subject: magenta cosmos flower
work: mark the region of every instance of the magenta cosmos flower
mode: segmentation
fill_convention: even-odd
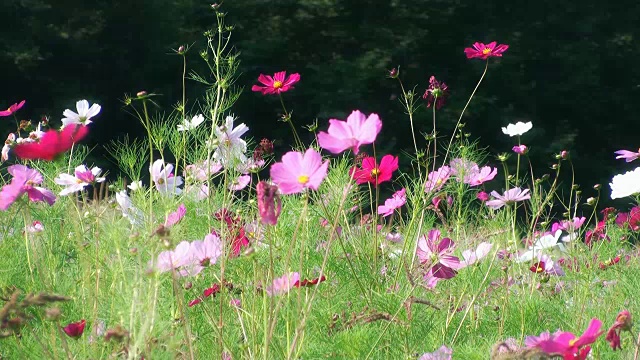
[[[320,154],[312,149],[308,149],[304,154],[292,151],[283,155],[281,162],[273,164],[270,169],[270,173],[272,180],[279,188],[282,194],[292,194],[299,193],[306,189],[310,189],[317,190],[323,180],[327,174],[329,161],[322,162],[322,158]]]
[[[431,266],[430,273],[433,277],[444,279],[449,279],[454,277],[461,266],[459,258],[451,255],[453,251],[455,244],[450,238],[446,238],[440,239],[441,233],[436,229],[431,229],[426,237],[423,235],[418,240],[417,249],[416,253],[419,259],[421,264],[427,264]]]
[[[547,354],[561,354],[566,359],[585,359],[590,350],[590,344],[594,343],[604,332],[600,330],[603,323],[597,318],[593,318],[584,333],[579,337],[569,332],[557,332],[549,336],[549,339],[537,339],[537,341],[527,341],[533,345]]]
[[[19,103],[15,103],[10,106],[7,110],[1,111],[0,112],[0,117],[5,117],[9,116],[13,114],[21,108],[23,107],[26,101],[27,100],[23,100]]]
[[[490,57],[502,57],[502,55],[510,46],[503,44],[498,45],[495,41],[485,45],[485,44],[478,42],[474,43],[472,48],[465,48],[464,51],[468,59],[475,58],[479,58],[484,60]]]
[[[17,164],[8,167],[7,170],[13,177],[12,181],[4,186],[0,192],[0,210],[5,210],[26,192],[30,201],[35,202],[44,201],[53,206],[56,199],[55,195],[49,190],[34,185],[42,184],[43,178],[42,174],[36,170],[28,168],[27,166]]]
[[[378,115],[373,113],[366,117],[360,110],[355,110],[349,116],[346,121],[342,121],[330,118],[328,132],[320,132],[318,135],[318,142],[321,147],[335,154],[339,154],[345,150],[351,148],[356,156],[359,152],[359,147],[364,144],[370,144],[374,142],[382,127],[382,123]]]
[[[286,71],[284,71],[275,73],[273,77],[269,75],[260,74],[257,80],[265,86],[253,85],[251,90],[255,92],[260,92],[264,95],[273,94],[279,94],[293,88],[293,84],[297,83],[300,79],[300,75],[297,73],[292,74],[288,77],[286,77]]]
[[[640,150],[639,148],[639,152],[634,152],[626,150],[621,150],[615,151],[615,154],[617,154],[616,159],[625,159],[626,162],[630,162],[639,158],[640,156]]]
[[[486,205],[492,208],[497,210],[505,205],[514,203],[520,201],[530,199],[529,189],[522,190],[518,187],[505,191],[504,195],[501,195],[495,191],[491,191],[491,195],[497,199],[486,201]]]
[[[385,155],[381,160],[380,164],[378,166],[374,157],[368,157],[362,160],[361,168],[353,167],[350,171],[350,175],[355,179],[357,184],[372,183],[375,187],[380,183],[388,181],[392,178],[392,173],[398,169],[398,158],[391,155]]]
[[[66,326],[62,328],[65,334],[66,334],[71,337],[76,339],[81,337],[84,331],[86,324],[86,319],[85,321],[84,319],[80,321],[75,323],[70,323]]]
[[[406,203],[406,189],[402,187],[402,189],[394,193],[391,198],[387,199],[384,205],[380,205],[378,208],[378,214],[386,217],[392,215],[395,209],[399,208]]]

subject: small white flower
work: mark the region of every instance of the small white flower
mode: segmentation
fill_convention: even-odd
[[[63,113],[64,118],[62,120],[63,128],[68,125],[73,124],[78,124],[87,125],[93,122],[90,119],[98,114],[101,110],[101,106],[97,104],[93,104],[90,108],[88,100],[81,100],[76,103],[76,107],[78,112],[76,113],[69,109],[66,109]]]
[[[232,166],[238,163],[244,163],[247,159],[245,155],[247,148],[246,142],[242,139],[240,137],[250,129],[243,123],[234,128],[234,116],[227,116],[225,120],[225,125],[217,127],[214,130],[217,142],[217,147],[214,153],[214,159],[218,160],[226,167]]]
[[[506,127],[502,127],[502,129],[503,133],[510,136],[510,137],[517,136],[521,135],[529,131],[532,127],[532,122],[522,123],[524,122],[518,122],[515,124],[510,124]]]
[[[203,123],[205,119],[203,115],[199,113],[199,115],[194,116],[191,121],[184,119],[182,124],[177,125],[178,132],[179,131],[188,131],[194,129],[202,123]]]
[[[143,186],[142,181],[138,181],[140,180],[136,181],[133,181],[131,184],[127,185],[128,188],[133,191],[136,191],[143,188]]]
[[[640,167],[635,169],[635,170],[614,176],[610,184],[612,190],[611,195],[611,199],[615,199],[630,196],[635,194],[640,193]]]

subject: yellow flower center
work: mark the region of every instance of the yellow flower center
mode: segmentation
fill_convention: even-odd
[[[165,183],[165,182],[163,178],[159,178],[157,182],[157,183],[161,185]]]
[[[489,48],[486,48],[482,50],[482,53],[485,55],[489,54],[493,51]]]
[[[305,175],[300,175],[298,178],[298,182],[302,184],[306,184],[309,180],[309,176]]]
[[[371,175],[372,177],[376,177],[381,173],[379,169],[377,168],[375,168],[371,170]]]
[[[571,347],[576,343],[578,339],[576,338],[574,339],[569,341],[569,346]]]
[[[278,89],[282,87],[283,85],[284,84],[280,81],[274,81],[273,86],[276,89]]]

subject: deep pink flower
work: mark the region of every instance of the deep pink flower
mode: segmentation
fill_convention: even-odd
[[[429,80],[430,85],[426,90],[423,97],[427,102],[427,109],[434,104],[437,111],[444,105],[449,94],[448,87],[444,82],[437,81],[435,77],[431,76]]]
[[[530,271],[538,274],[543,273],[548,275],[559,276],[564,276],[565,274],[563,269],[561,268],[559,263],[555,262],[547,255],[540,252],[538,255],[538,261],[533,264],[530,268]]]
[[[355,179],[357,184],[372,183],[376,188],[378,184],[391,180],[393,172],[398,169],[398,158],[391,155],[385,155],[378,166],[374,157],[368,157],[362,160],[361,168],[353,167],[350,171],[350,175]]]
[[[352,149],[354,154],[358,155],[360,145],[373,143],[381,129],[382,123],[378,115],[373,113],[367,117],[358,110],[354,110],[348,117],[346,121],[342,121],[335,119],[328,120],[330,124],[327,132],[320,132],[318,135],[318,142],[321,147],[337,155],[347,149]]]
[[[169,214],[166,217],[164,225],[165,228],[170,228],[182,220],[186,213],[186,206],[183,204],[181,204],[176,211]]]
[[[206,298],[209,297],[215,297],[215,295],[221,291],[221,286],[218,284],[213,284],[212,287],[205,289],[202,296],[197,298],[193,300],[188,303],[188,306],[191,307],[200,303]]]
[[[605,337],[605,340],[608,341],[613,350],[619,349],[622,350],[621,345],[620,334],[622,330],[631,332],[632,324],[632,320],[630,312],[627,310],[623,310],[618,314],[614,323],[609,329]]]
[[[46,132],[42,137],[39,142],[29,142],[16,145],[13,150],[17,157],[23,159],[39,159],[51,161],[61,154],[71,149],[74,143],[79,141],[88,134],[88,127],[81,125],[69,125],[59,132],[52,129]]]
[[[439,195],[435,197],[431,200],[434,209],[438,209],[440,204],[444,201],[445,201],[444,205],[445,204],[451,207],[453,203],[453,197],[449,196]]]
[[[6,117],[11,115],[17,111],[25,105],[26,100],[23,100],[19,103],[15,103],[10,106],[7,110],[1,111],[0,112],[0,117]]]
[[[480,201],[484,202],[488,200],[489,200],[489,194],[488,194],[484,191],[479,191],[476,196]]]
[[[522,145],[517,145],[512,148],[513,151],[518,154],[523,155],[527,153],[528,151],[528,149],[526,145],[524,145],[520,144]]]
[[[441,189],[444,184],[448,180],[452,173],[451,167],[444,165],[437,170],[433,171],[428,174],[428,178],[425,184],[425,192],[430,193]]]
[[[283,155],[281,162],[273,164],[270,169],[271,179],[279,188],[282,194],[292,194],[299,193],[306,189],[317,190],[327,173],[329,161],[322,162],[322,158],[320,154],[312,149],[308,149],[304,154],[292,151]]]
[[[77,339],[81,337],[84,331],[86,323],[86,319],[85,321],[84,319],[79,322],[74,323],[70,323],[66,326],[61,329],[69,336],[73,338]]]
[[[565,359],[585,359],[590,349],[589,345],[595,342],[599,336],[603,335],[603,331],[600,330],[602,323],[598,318],[593,318],[584,333],[579,337],[569,332],[557,332],[551,335],[549,339],[540,341],[535,344],[535,347],[548,354],[562,354]]]
[[[452,278],[457,274],[457,270],[461,267],[459,258],[451,255],[453,251],[455,244],[450,238],[446,238],[440,239],[441,232],[436,229],[431,229],[426,237],[423,235],[418,240],[417,249],[416,253],[419,259],[421,264],[427,264],[431,266],[430,272],[433,277],[444,279],[448,279]]]
[[[586,219],[585,217],[575,217],[571,220],[564,220],[561,222],[556,222],[552,225],[551,229],[551,233],[555,233],[558,230],[563,230],[572,233],[582,226]]]
[[[8,167],[7,170],[13,177],[10,183],[3,186],[2,190],[0,190],[0,210],[7,210],[9,206],[13,203],[26,192],[30,201],[35,202],[44,201],[51,205],[55,203],[56,198],[52,191],[34,185],[42,184],[43,177],[38,171],[23,165],[16,164]]]
[[[258,210],[263,224],[277,225],[276,224],[282,208],[282,202],[278,192],[278,187],[270,184],[264,181],[260,181],[257,186],[257,196]]]
[[[386,217],[392,215],[395,209],[399,208],[406,203],[406,190],[407,189],[403,188],[393,194],[391,198],[385,200],[385,204],[378,207],[378,214]]]
[[[250,243],[249,239],[246,234],[246,231],[242,222],[239,217],[232,218],[230,214],[232,214],[226,209],[221,209],[214,214],[214,217],[218,220],[222,220],[226,224],[228,231],[228,236],[231,240],[230,246],[231,248],[231,256],[235,257],[239,256],[243,248],[248,247]]]
[[[474,43],[472,48],[465,48],[464,51],[468,59],[475,58],[479,58],[484,60],[490,57],[502,57],[502,55],[510,46],[502,44],[498,45],[495,41],[485,45],[485,44],[478,42]]]
[[[294,287],[311,287],[319,283],[326,281],[326,278],[323,274],[322,276],[311,280],[306,279],[297,281],[294,285]]]
[[[514,203],[520,201],[530,199],[529,189],[522,190],[518,187],[505,191],[504,195],[501,195],[495,191],[491,191],[491,195],[497,199],[488,201],[484,204],[494,209],[499,209],[505,205]]]
[[[621,150],[615,151],[615,154],[617,154],[616,159],[625,159],[626,162],[630,162],[635,160],[639,158],[640,156],[640,150],[639,148],[639,152],[633,152],[625,150]]]
[[[300,280],[299,272],[294,272],[292,273],[286,274],[279,278],[274,279],[271,286],[267,286],[265,290],[268,296],[273,296],[285,294],[289,292]]]
[[[636,231],[640,230],[640,207],[636,206],[631,209],[628,213],[624,212],[618,213],[615,220],[617,225],[621,227],[628,226],[631,230]]]
[[[264,95],[273,94],[279,94],[293,88],[292,85],[300,81],[300,75],[297,73],[292,74],[288,77],[286,77],[286,71],[274,73],[273,77],[269,75],[260,74],[257,80],[265,86],[253,85],[251,90],[255,92],[260,92]]]

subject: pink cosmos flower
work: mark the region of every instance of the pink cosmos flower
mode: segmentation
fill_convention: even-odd
[[[625,159],[626,162],[630,162],[635,160],[639,158],[640,156],[640,150],[639,148],[639,152],[633,152],[625,150],[619,150],[614,153],[618,155],[617,157],[616,155],[616,159]]]
[[[265,86],[253,85],[251,90],[255,92],[260,92],[264,95],[273,94],[279,94],[293,88],[293,84],[297,83],[300,79],[300,75],[297,73],[292,74],[288,77],[286,77],[286,71],[284,71],[275,73],[273,77],[269,75],[260,74],[258,81]]]
[[[452,169],[448,166],[444,165],[437,170],[433,171],[428,174],[428,179],[425,185],[425,192],[430,193],[441,189],[444,184],[449,178],[452,174]]]
[[[276,224],[282,208],[282,202],[278,193],[278,187],[270,184],[264,181],[260,181],[257,186],[257,196],[258,210],[263,224],[277,225]]]
[[[460,267],[460,259],[451,255],[453,251],[455,244],[450,238],[444,238],[440,241],[440,231],[436,229],[431,229],[426,238],[423,234],[418,240],[417,249],[417,255],[421,264],[430,264],[430,272],[432,276],[441,279],[449,279],[454,277]]]
[[[270,169],[270,173],[272,180],[279,188],[282,194],[292,194],[299,193],[306,189],[317,190],[323,180],[327,175],[329,160],[322,162],[322,158],[320,154],[313,149],[308,149],[304,154],[293,151],[287,153],[282,157],[282,161],[272,165]]]
[[[385,204],[378,207],[378,214],[384,217],[389,216],[393,214],[394,210],[402,206],[406,203],[406,189],[402,187],[402,189],[394,193],[391,198],[385,200]]]
[[[59,155],[71,149],[73,144],[84,138],[88,133],[88,127],[81,125],[71,125],[65,127],[62,131],[58,131],[51,129],[42,135],[39,142],[24,142],[16,145],[12,150],[19,159],[40,159],[50,161],[54,159]]]
[[[9,206],[13,203],[26,192],[30,201],[35,202],[44,201],[51,205],[55,203],[56,197],[51,191],[34,185],[41,184],[43,180],[43,176],[37,170],[31,169],[26,166],[17,164],[8,167],[7,170],[13,177],[10,183],[3,186],[2,190],[0,190],[0,210],[7,210]]]
[[[640,230],[640,207],[637,206],[632,208],[629,212],[621,212],[617,214],[615,222],[618,226],[623,227],[628,226],[631,230],[636,231]]]
[[[99,177],[102,171],[99,167],[94,167],[90,170],[84,165],[78,165],[74,171],[74,175],[64,173],[57,176],[54,180],[55,184],[66,186],[60,193],[60,196],[65,196],[82,190],[87,186],[96,183],[105,182],[105,177]]]
[[[513,151],[518,154],[523,155],[527,153],[528,151],[528,149],[526,145],[524,145],[520,144],[522,145],[517,145],[512,148]]]
[[[44,231],[44,227],[42,223],[41,222],[36,220],[37,221],[33,221],[32,225],[28,226],[25,230],[30,233],[38,233]]]
[[[320,132],[318,135],[318,142],[321,147],[337,155],[347,149],[352,149],[354,154],[358,155],[360,145],[373,143],[381,129],[382,123],[378,115],[373,113],[367,117],[358,110],[354,110],[348,117],[346,121],[342,121],[330,118],[328,132]]]
[[[484,191],[479,191],[476,196],[480,201],[484,202],[488,200],[489,200],[489,194],[488,194]]]
[[[424,354],[417,360],[451,360],[452,358],[452,349],[451,349],[444,345],[443,344],[440,348],[433,352]]]
[[[233,191],[238,191],[243,189],[247,186],[248,186],[251,181],[251,176],[249,175],[241,175],[236,179],[229,185],[229,189]]]
[[[489,166],[485,166],[479,169],[476,168],[472,173],[468,174],[465,178],[465,182],[471,186],[477,186],[482,184],[493,179],[497,174],[497,168],[492,168]]]
[[[475,250],[466,250],[462,252],[463,259],[461,262],[461,266],[464,267],[470,266],[474,264],[488,255],[492,248],[493,244],[486,242],[481,242]]]
[[[582,226],[587,219],[584,217],[575,217],[571,220],[564,220],[561,222],[556,222],[552,225],[551,229],[551,233],[555,233],[558,230],[563,230],[569,232],[573,232]]]
[[[485,44],[478,42],[474,43],[472,48],[465,48],[464,51],[468,59],[475,58],[479,58],[484,60],[490,57],[502,57],[502,55],[510,46],[502,44],[498,45],[495,41],[485,45]]]
[[[156,270],[161,273],[173,270],[177,270],[181,267],[191,264],[193,258],[191,250],[191,244],[187,241],[183,241],[178,244],[174,250],[164,251],[158,254],[157,260],[155,266]]]
[[[357,184],[372,183],[376,188],[378,184],[391,180],[393,172],[398,169],[398,158],[391,155],[385,155],[381,160],[380,165],[378,166],[374,157],[368,157],[362,160],[361,168],[353,167],[350,171],[350,175],[355,179]]]
[[[632,320],[630,312],[627,310],[623,310],[618,314],[614,323],[609,329],[605,337],[606,340],[610,345],[614,351],[618,349],[622,350],[621,345],[620,333],[624,330],[631,332],[632,328]]]
[[[189,249],[192,259],[197,262],[201,266],[214,265],[218,258],[222,253],[222,243],[220,238],[215,234],[211,233],[206,235],[203,241],[197,240],[192,242]]]
[[[549,339],[540,341],[534,346],[547,354],[562,354],[565,359],[585,359],[590,350],[590,344],[594,343],[603,333],[600,329],[603,323],[597,318],[593,318],[584,333],[579,337],[569,332],[561,332],[559,331],[550,336]]]
[[[486,202],[486,205],[492,208],[497,210],[505,205],[514,203],[520,201],[530,199],[529,189],[522,190],[518,187],[505,191],[504,195],[501,195],[495,191],[492,191],[491,194],[496,199],[492,200]]]
[[[191,164],[186,166],[184,172],[184,176],[189,179],[193,179],[197,181],[203,182],[208,180],[210,176],[214,175],[221,170],[223,166],[220,162],[216,161],[205,160],[205,161],[195,164]]]
[[[164,225],[165,228],[170,228],[182,220],[182,219],[186,214],[186,206],[183,204],[181,204],[176,211],[169,214],[166,217]]]
[[[296,272],[291,272],[293,273],[286,274],[279,278],[274,279],[271,286],[267,286],[265,290],[268,296],[275,296],[285,294],[289,292],[300,280],[300,275]]]
[[[23,107],[26,101],[27,100],[23,100],[19,103],[15,103],[10,106],[7,110],[1,111],[0,112],[0,117],[5,117],[9,116],[13,114],[21,108]]]
[[[66,326],[61,329],[69,336],[75,339],[77,339],[81,337],[84,331],[86,323],[86,319],[85,321],[84,319],[80,321],[75,323],[70,323]]]

